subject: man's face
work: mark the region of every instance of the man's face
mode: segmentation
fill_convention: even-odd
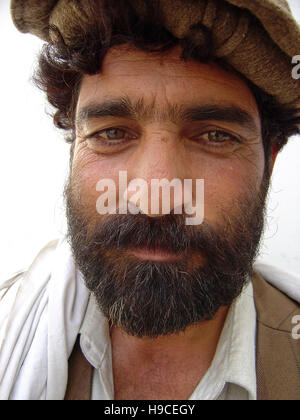
[[[92,76],[85,75],[81,85],[76,114],[76,140],[71,177],[66,191],[70,237],[76,261],[84,275],[87,285],[95,295],[102,310],[111,322],[122,327],[129,333],[140,336],[155,336],[184,330],[187,326],[213,317],[221,306],[228,305],[240,292],[250,272],[262,229],[264,204],[267,188],[264,153],[259,113],[254,97],[245,82],[238,76],[215,65],[181,60],[179,47],[159,55],[149,54],[124,45],[110,50],[106,56],[100,73]],[[119,208],[119,171],[127,171],[127,183],[135,179],[143,179],[149,187],[147,193],[151,203],[151,183],[153,179],[182,180],[204,179],[204,222],[198,226],[186,226],[182,215],[173,214],[177,203],[173,196],[169,215],[151,213],[151,208],[138,215],[100,215],[95,206],[100,195],[96,188],[100,179],[111,179],[116,187],[116,204]],[[132,191],[125,197],[129,203],[133,195]],[[196,201],[196,191],[193,187],[193,205]]]

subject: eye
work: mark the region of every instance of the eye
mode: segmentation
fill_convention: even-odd
[[[118,127],[109,127],[109,128],[96,132],[85,137],[87,143],[93,150],[101,152],[105,152],[109,148],[125,146],[132,140],[136,139],[138,137],[128,130]]]
[[[241,143],[241,139],[234,135],[224,131],[213,129],[215,130],[210,130],[197,135],[192,137],[193,141],[198,143],[200,146],[214,150],[229,151],[233,149]]]
[[[104,140],[113,141],[123,140],[128,134],[124,129],[118,128],[110,128],[97,132],[87,138],[91,139],[100,139],[100,138]]]
[[[110,128],[108,129],[98,133],[98,135],[102,135],[100,136],[104,138],[106,137],[109,140],[122,140],[126,134],[125,130],[118,128]]]
[[[226,142],[231,141],[233,140],[233,136],[225,132],[219,131],[210,131],[204,135],[204,137],[206,136],[208,141],[212,143],[222,143]]]

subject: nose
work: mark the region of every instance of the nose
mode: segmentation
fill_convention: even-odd
[[[152,130],[145,135],[140,144],[131,158],[128,170],[128,184],[124,198],[127,202],[128,208],[133,213],[141,212],[151,217],[155,217],[174,212],[175,214],[182,213],[184,196],[183,193],[183,182],[185,174],[184,154],[184,150],[176,134],[170,130]]]

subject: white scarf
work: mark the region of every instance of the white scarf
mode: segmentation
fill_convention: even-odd
[[[84,318],[89,297],[89,293],[80,274],[76,269],[69,245],[64,237],[60,242],[52,242],[41,251],[28,271],[17,276],[0,286],[0,295],[8,288],[0,302],[0,400],[12,399],[17,400],[63,400],[68,380],[68,359],[71,353]],[[254,267],[263,277],[292,298],[300,302],[300,280],[294,275],[285,273],[266,264],[258,263]]]
[[[64,239],[57,244],[51,243],[42,250],[28,271],[20,279],[16,278],[11,281],[16,283],[11,288],[18,288],[12,307],[8,315],[4,313],[10,309],[4,307],[5,301],[10,299],[9,293],[15,293],[11,289],[0,303],[0,331],[3,327],[2,336],[3,340],[0,344],[0,400],[12,399],[16,400],[63,400],[68,378],[68,361],[85,314],[88,301],[89,293],[80,275],[76,270],[68,242]],[[7,287],[6,283],[2,288]]]

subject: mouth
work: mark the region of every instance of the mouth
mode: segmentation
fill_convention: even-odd
[[[160,261],[168,262],[173,261],[178,261],[181,257],[163,249],[159,248],[154,249],[150,249],[146,247],[141,247],[143,248],[135,249],[131,249],[130,252],[132,254],[139,259],[143,260]]]

